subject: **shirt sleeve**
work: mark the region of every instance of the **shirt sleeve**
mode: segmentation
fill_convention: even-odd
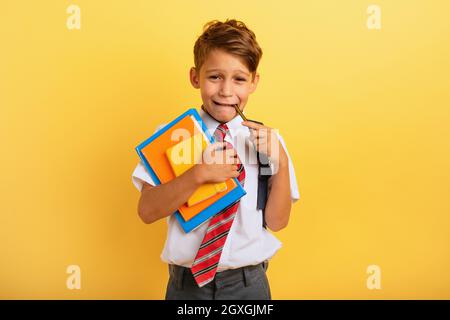
[[[300,196],[297,183],[295,170],[288,151],[286,146],[284,140],[281,135],[277,133],[277,134],[284,149],[288,157],[288,163],[290,182],[290,188],[292,204],[293,203],[300,199]]]
[[[141,192],[143,185],[144,181],[153,186],[155,186],[156,185],[154,181],[148,172],[144,165],[141,160],[141,162],[139,162],[134,171],[132,175],[132,181],[135,187]]]
[[[157,185],[156,184],[150,175],[142,161],[140,161],[135,168],[132,174],[132,182],[139,192],[141,192],[143,185],[144,181],[153,186]],[[154,133],[155,133],[165,126],[167,124],[163,124],[158,126]]]

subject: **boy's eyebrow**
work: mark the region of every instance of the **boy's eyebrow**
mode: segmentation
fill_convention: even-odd
[[[223,72],[223,70],[219,69],[210,69],[205,71],[206,73],[218,71]],[[234,70],[237,72],[242,73],[248,76],[250,76],[250,74],[244,71],[240,70]]]

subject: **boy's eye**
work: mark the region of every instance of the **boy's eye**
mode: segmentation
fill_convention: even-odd
[[[217,75],[213,75],[208,78],[213,79],[214,79],[214,80],[219,78],[221,77]],[[246,81],[246,79],[242,78],[236,78],[236,80],[242,82],[242,81]]]

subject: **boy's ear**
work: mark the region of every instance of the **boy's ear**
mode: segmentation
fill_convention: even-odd
[[[198,76],[197,71],[195,67],[191,67],[190,72],[190,79],[191,83],[194,88],[199,89],[200,87],[199,78],[199,74]]]
[[[260,76],[257,72],[255,75],[255,76],[250,85],[250,93],[253,93],[255,91],[259,81]]]

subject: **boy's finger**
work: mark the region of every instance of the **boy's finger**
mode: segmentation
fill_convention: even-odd
[[[227,148],[223,150],[227,155],[234,155],[236,154],[236,150],[232,147],[227,147]]]
[[[225,158],[226,164],[235,164],[236,162],[236,158],[232,155],[227,155]]]
[[[212,145],[217,147],[222,146],[226,143],[223,141],[217,141],[212,144]]]
[[[223,150],[227,147],[226,146],[225,142],[215,142],[212,146],[214,150]]]
[[[229,163],[235,164],[239,164],[240,162],[239,158],[235,156],[233,157],[228,158]]]
[[[243,125],[249,128],[253,129],[257,129],[264,128],[264,126],[256,123],[254,122],[249,121],[246,121],[242,122],[242,124]]]

